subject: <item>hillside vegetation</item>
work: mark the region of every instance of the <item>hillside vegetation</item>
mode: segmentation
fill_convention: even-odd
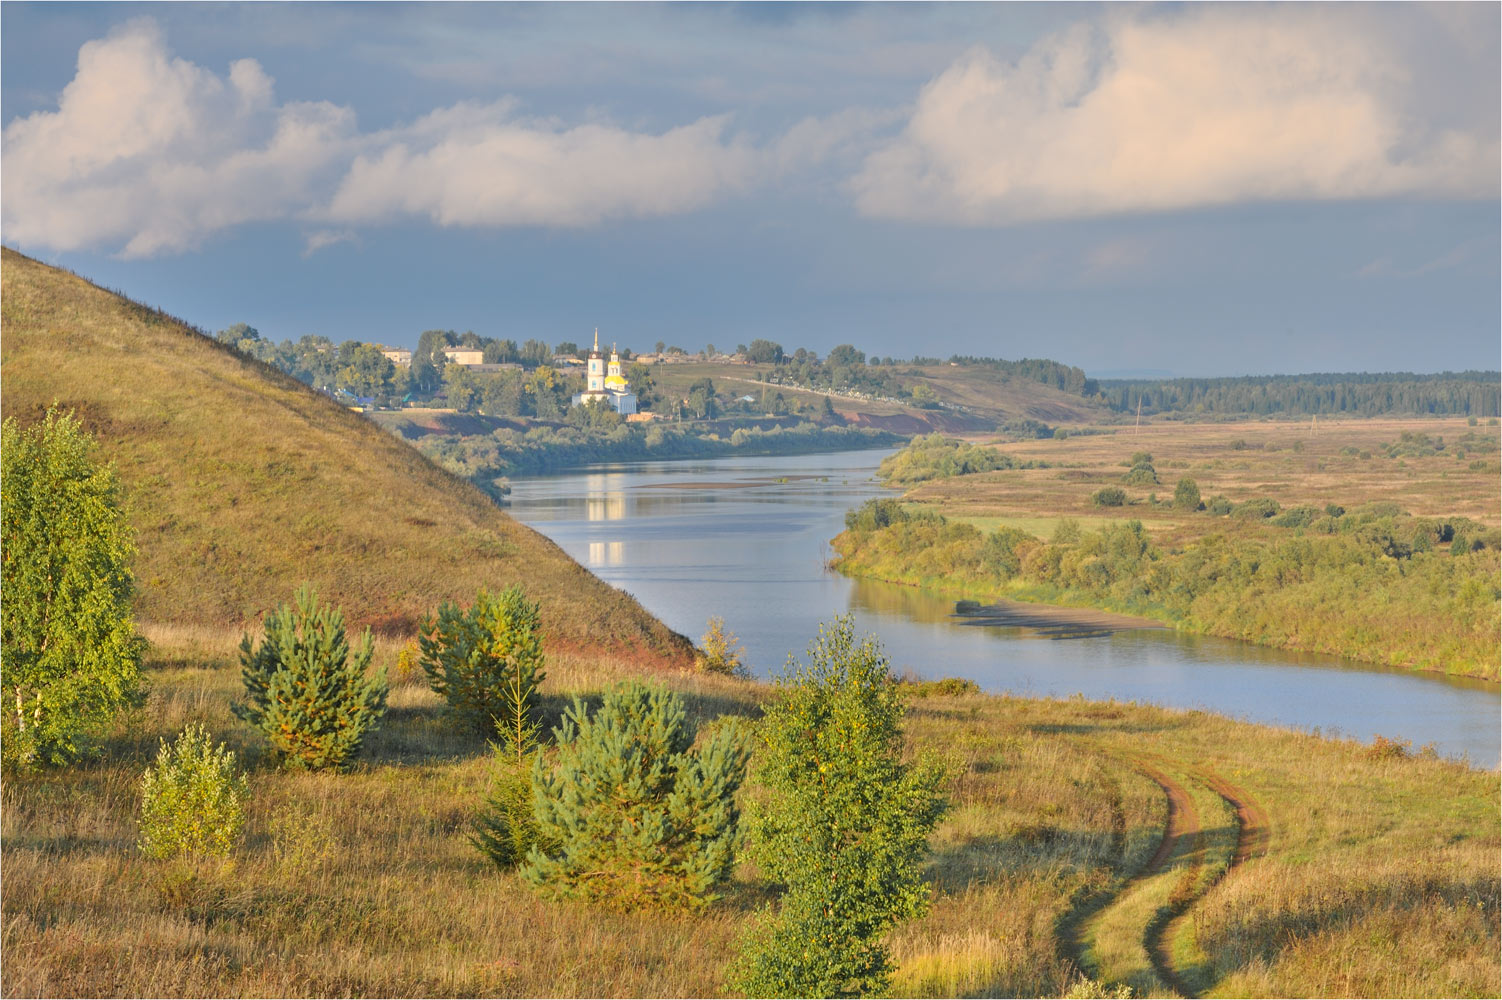
[[[324,599],[344,608],[351,623],[405,635],[443,599],[472,600],[477,590],[521,582],[542,606],[548,634],[563,645],[606,645],[656,658],[688,657],[689,643],[647,614],[633,598],[600,582],[549,541],[506,516],[480,490],[435,466],[416,450],[298,381],[217,342],[160,311],[150,309],[5,248],[0,270],[3,287],[3,413],[26,425],[39,419],[52,402],[73,409],[119,471],[138,544],[136,615],[144,622],[242,627],[287,599],[302,581],[310,581]]]

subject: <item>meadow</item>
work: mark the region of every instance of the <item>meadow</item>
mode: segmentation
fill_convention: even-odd
[[[932,911],[893,934],[897,995],[1089,995],[1125,983],[1142,995],[1495,996],[1499,986],[1497,776],[1385,744],[1366,746],[1149,706],[980,696],[961,683],[913,685],[906,728],[911,747],[942,747],[950,762],[949,810],[931,840]],[[392,670],[391,710],[350,774],[296,774],[269,769],[250,730],[227,712],[239,689],[234,634],[202,627],[151,627],[147,703],[114,727],[100,759],[63,772],[6,779],[3,789],[5,995],[722,995],[740,936],[773,890],[743,863],[723,899],[699,915],[622,914],[540,899],[514,875],[494,869],[467,841],[468,826],[488,787],[492,758],[483,740],[459,734],[421,676],[399,670],[400,640],[381,642],[376,658]],[[251,774],[249,827],[225,862],[149,861],[135,849],[140,775],[162,739],[196,720],[235,749]],[[683,695],[695,719],[758,714],[769,686],[600,656],[552,654],[543,708],[555,720],[566,698],[648,670]]]

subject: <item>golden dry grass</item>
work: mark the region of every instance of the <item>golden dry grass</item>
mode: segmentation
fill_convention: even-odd
[[[1143,502],[1151,493],[1170,500],[1179,478],[1194,478],[1205,500],[1222,494],[1234,503],[1265,496],[1287,506],[1338,504],[1350,509],[1366,503],[1389,502],[1418,517],[1466,517],[1495,529],[1502,521],[1502,465],[1495,444],[1489,453],[1470,450],[1464,459],[1455,457],[1453,445],[1446,453],[1420,458],[1388,459],[1379,446],[1398,441],[1404,432],[1443,437],[1448,444],[1470,431],[1497,440],[1498,428],[1483,422],[1472,428],[1465,418],[1413,418],[1383,417],[1285,421],[1260,420],[1222,423],[1147,422],[1138,430],[1128,427],[1106,429],[1106,433],[1002,444],[999,448],[1018,459],[1046,461],[1051,467],[970,475],[926,483],[908,493],[911,500],[937,503],[947,516],[994,518],[1031,530],[1064,515],[1087,521],[1111,518],[1140,518],[1162,544],[1179,544],[1237,527],[1221,519],[1153,508]],[[1125,486],[1130,505],[1112,510],[1094,507],[1090,496],[1103,485],[1120,485],[1129,456],[1138,451],[1150,452],[1161,483],[1156,486]]]
[[[398,678],[387,718],[350,775],[297,775],[267,769],[251,733],[226,710],[239,688],[232,634],[158,629],[148,669],[150,700],[111,735],[103,760],[70,771],[7,780],[1,790],[3,995],[721,995],[738,937],[770,891],[745,865],[722,900],[701,915],[619,914],[541,900],[514,876],[491,869],[464,837],[488,783],[489,757],[482,739],[452,729],[439,701],[416,677]],[[892,935],[898,995],[1061,995],[1080,980],[1072,934],[1079,917],[1124,893],[1160,842],[1164,817],[1163,794],[1133,761],[1182,762],[1183,773],[1211,771],[1255,795],[1270,815],[1269,853],[1234,868],[1190,910],[1207,982],[1219,994],[1346,995],[1496,995],[1498,984],[1498,776],[1431,759],[1373,759],[1369,748],[1184,712],[1125,704],[967,696],[914,698],[907,721],[910,744],[940,748],[952,761],[951,809],[932,838],[932,912]],[[139,776],[161,738],[197,720],[238,751],[251,770],[252,805],[247,833],[227,865],[154,863],[134,850]],[[696,719],[756,711],[769,688],[731,678],[673,672],[659,675],[684,695]],[[560,654],[549,662],[544,710],[555,719],[565,701],[641,669],[633,661]],[[1140,920],[1122,919],[1112,932],[1117,950],[1141,943]],[[394,661],[399,642],[378,647],[377,663]]]

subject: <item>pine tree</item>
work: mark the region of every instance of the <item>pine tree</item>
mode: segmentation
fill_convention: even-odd
[[[898,922],[924,913],[929,892],[920,875],[929,835],[942,811],[942,768],[929,759],[912,766],[901,761],[901,695],[886,658],[873,638],[854,642],[852,618],[841,617],[810,646],[808,667],[794,664],[777,681],[781,696],[760,723],[759,776],[773,794],[752,820],[754,854],[767,878],[786,887],[779,913],[765,917],[748,938],[739,969],[740,987],[750,996],[850,996],[880,993],[889,982],[890,957],[882,938]]]
[[[358,751],[364,736],[376,726],[385,711],[387,688],[384,669],[375,675],[366,676],[374,649],[367,629],[352,659],[341,610],[330,606],[320,608],[314,591],[306,584],[295,594],[295,607],[285,605],[265,616],[265,637],[257,648],[246,634],[241,643],[242,678],[248,697],[233,708],[235,714],[265,734],[273,756],[291,769],[342,769]]]
[[[502,715],[496,721],[499,741],[492,744],[496,768],[493,789],[474,821],[475,830],[470,839],[477,849],[499,867],[510,868],[521,863],[535,845],[543,843],[545,851],[557,849],[556,843],[542,840],[533,812],[531,776],[538,757],[541,727],[535,720],[535,701],[537,682],[520,671],[510,671],[504,686],[505,704]]]
[[[436,619],[425,622],[420,631],[421,664],[433,689],[447,700],[451,708],[468,724],[485,732],[506,712],[508,686],[514,682],[533,692],[545,677],[539,606],[528,600],[520,586],[512,585],[495,597],[482,589],[468,611],[449,601],[441,604]]]
[[[51,408],[40,423],[24,432],[13,419],[6,419],[0,432],[0,545],[3,549],[3,598],[0,602],[0,684],[7,710],[0,714],[0,745],[7,768],[67,763],[92,749],[91,739],[115,712],[136,700],[143,641],[136,635],[131,614],[133,534],[119,503],[119,483],[113,466],[96,461],[93,441],[72,415]]]
[[[738,726],[729,721],[716,727],[699,751],[690,750],[697,734],[686,722],[681,699],[660,687],[628,682],[606,692],[601,707],[591,716],[583,702],[576,699],[557,732],[558,760],[551,774],[539,760],[533,773],[534,811],[541,838],[556,842],[556,848],[534,847],[522,874],[552,896],[585,898],[620,910],[647,907],[696,908],[716,898],[713,887],[728,879],[734,863],[739,813],[734,797],[744,778],[749,752]]]

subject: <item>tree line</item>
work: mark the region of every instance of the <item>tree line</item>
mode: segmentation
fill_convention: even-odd
[[[1497,372],[1466,371],[1433,374],[1395,373],[1338,373],[1155,380],[1102,380],[1097,383],[1098,397],[1115,411],[1145,413],[1292,415],[1302,416],[1347,413],[1369,416],[1394,413],[1498,417],[1502,375]]]

